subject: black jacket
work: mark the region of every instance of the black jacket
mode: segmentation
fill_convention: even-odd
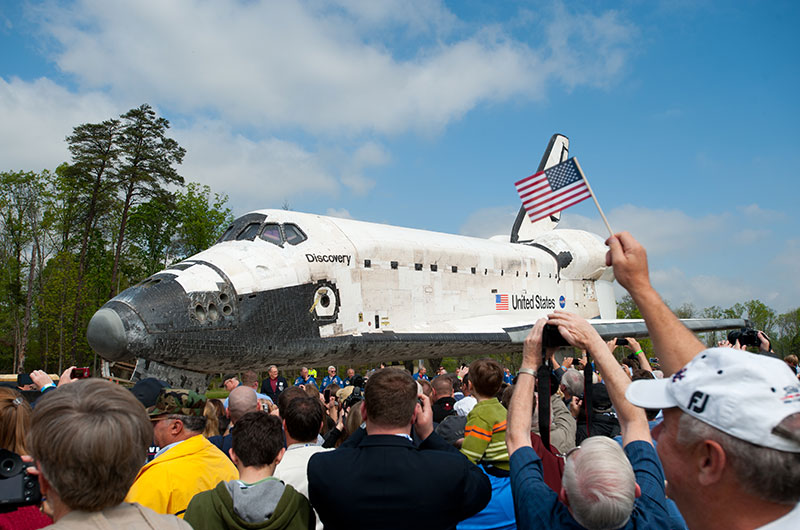
[[[282,375],[277,377],[276,391],[272,392],[272,387],[270,383],[270,379],[268,378],[263,381],[261,385],[261,393],[267,395],[277,406],[278,400],[278,396],[289,386],[286,380]]]
[[[487,505],[491,497],[491,485],[486,475],[455,448],[434,432],[417,447],[406,437],[391,435],[366,436],[364,429],[360,429],[336,450],[314,454],[308,462],[309,498],[326,530],[344,529],[351,530],[376,528],[406,530],[410,528],[445,529],[455,528],[457,523],[477,513]],[[344,517],[341,509],[345,505],[354,517]]]

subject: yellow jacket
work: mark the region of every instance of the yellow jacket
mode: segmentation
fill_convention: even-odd
[[[196,493],[212,489],[221,481],[230,481],[238,478],[238,471],[228,457],[201,435],[196,435],[171,448],[143,466],[126,496],[125,501],[138,503],[162,514],[174,514],[182,518],[190,500]]]

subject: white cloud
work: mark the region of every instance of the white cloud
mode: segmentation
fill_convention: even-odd
[[[546,41],[539,49],[510,38],[499,25],[470,31],[441,3],[416,2],[316,1],[249,2],[233,4],[195,0],[112,2],[101,0],[79,0],[67,7],[48,6],[39,11],[45,29],[60,43],[53,56],[59,67],[87,87],[107,87],[117,96],[144,94],[183,112],[208,110],[227,122],[264,128],[297,127],[313,132],[372,131],[391,133],[412,130],[437,130],[484,101],[501,101],[513,96],[542,98],[548,81],[559,80],[571,87],[581,84],[604,87],[616,80],[630,54],[636,31],[612,10],[598,15],[568,12],[560,3],[530,31],[546,34]],[[382,40],[377,36],[407,32],[428,37],[391,48],[392,39]],[[458,26],[457,36],[445,38]]]
[[[179,143],[187,149],[187,154],[180,171],[187,179],[210,185],[216,191],[228,194],[234,206],[248,210],[273,206],[295,194],[302,193],[336,193],[339,187],[337,180],[330,172],[320,155],[306,150],[300,145],[275,138],[251,140],[235,132],[221,122],[209,121],[188,129],[175,129],[174,134]]]
[[[770,221],[774,222],[775,220],[784,219],[786,216],[784,212],[763,208],[757,204],[753,203],[751,204],[737,207],[737,210],[749,217],[759,221]]]
[[[609,222],[615,232],[630,231],[647,249],[649,254],[657,256],[661,255],[686,254],[695,252],[699,249],[707,251],[719,248],[725,242],[718,237],[730,229],[731,216],[727,214],[693,217],[679,210],[652,209],[631,205],[624,205],[608,212]],[[599,217],[589,218],[566,211],[563,215],[559,227],[581,229],[600,234],[608,233]]]
[[[692,303],[698,310],[714,305],[722,307],[729,307],[736,303],[758,298],[765,301],[765,292],[760,289],[748,278],[727,278],[719,276],[706,274],[688,274],[685,270],[676,268],[652,270],[650,275],[653,285],[659,292],[664,299],[675,307],[687,302]]]
[[[484,238],[488,238],[497,235],[510,235],[515,220],[519,209],[511,206],[501,206],[499,207],[489,207],[480,209],[470,214],[461,226],[459,230],[460,234]]]
[[[335,209],[337,208],[330,208],[326,210],[326,215],[328,216],[347,219],[354,219],[350,213],[347,209],[343,208]]]
[[[376,142],[370,141],[359,147],[353,154],[349,162],[347,162],[343,171],[341,179],[343,184],[349,188],[355,195],[362,196],[369,192],[375,186],[375,181],[364,176],[364,171],[368,169],[385,165],[391,160],[391,156],[385,148]]]
[[[53,169],[70,158],[65,139],[78,124],[94,121],[98,122],[119,114],[120,110],[106,95],[97,92],[73,93],[45,78],[28,82],[15,78],[8,80],[0,78],[0,156],[4,170],[32,170]]]

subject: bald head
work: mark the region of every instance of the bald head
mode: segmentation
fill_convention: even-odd
[[[232,390],[228,398],[228,413],[232,423],[236,422],[245,414],[251,412],[255,412],[260,410],[257,399],[256,393],[254,389],[246,386],[240,386]]]

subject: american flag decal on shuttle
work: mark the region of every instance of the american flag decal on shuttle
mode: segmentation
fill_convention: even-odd
[[[509,310],[509,300],[507,294],[495,294],[495,300],[496,310]]]

